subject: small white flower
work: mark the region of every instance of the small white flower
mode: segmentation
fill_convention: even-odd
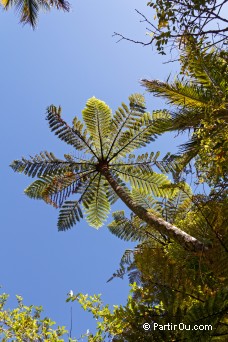
[[[73,291],[71,289],[68,294],[71,298],[73,295]]]

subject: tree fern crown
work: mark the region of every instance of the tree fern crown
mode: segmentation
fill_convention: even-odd
[[[164,165],[157,160],[159,153],[143,154],[136,157],[131,153],[135,150],[154,140],[166,128],[167,112],[163,111],[150,114],[146,110],[143,96],[136,94],[129,96],[129,106],[122,104],[113,115],[109,106],[102,101],[93,97],[88,100],[82,114],[84,125],[76,116],[73,120],[73,126],[68,125],[61,116],[61,108],[52,105],[47,108],[47,119],[50,129],[59,139],[72,146],[75,150],[80,152],[81,156],[65,154],[63,159],[58,159],[53,153],[43,152],[27,159],[16,160],[10,165],[15,172],[23,173],[31,177],[39,177],[25,189],[25,194],[34,199],[41,199],[57,208],[61,208],[57,227],[60,231],[70,229],[82,216],[82,205],[88,222],[92,227],[100,228],[110,212],[110,206],[119,198],[107,180],[103,171],[107,168],[114,179],[128,192],[127,183],[137,189],[142,189],[147,194],[151,194],[156,197],[164,196],[168,193],[163,186],[169,183],[165,175],[155,173],[153,169],[155,165],[164,172]],[[76,195],[76,200],[68,200],[71,195]]]

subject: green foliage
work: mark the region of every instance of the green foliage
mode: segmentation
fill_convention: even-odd
[[[170,183],[165,175],[156,173],[151,166],[154,166],[164,172],[174,171],[177,164],[168,162],[167,157],[162,161],[158,161],[159,153],[143,154],[136,157],[130,153],[135,149],[144,146],[155,139],[157,135],[162,133],[167,125],[168,115],[166,111],[155,112],[151,114],[146,112],[144,98],[138,94],[129,96],[129,108],[124,103],[117,110],[113,116],[110,108],[102,101],[94,97],[88,100],[82,114],[85,126],[75,117],[71,127],[61,118],[61,107],[50,106],[47,110],[47,118],[50,128],[58,138],[72,146],[78,151],[84,153],[83,158],[65,154],[63,160],[56,158],[54,154],[45,151],[28,159],[16,160],[10,165],[15,172],[23,173],[30,177],[37,177],[39,178],[25,189],[25,194],[34,199],[41,199],[57,208],[61,208],[57,228],[61,231],[71,228],[83,216],[81,206],[83,206],[87,221],[91,226],[99,228],[106,219],[110,211],[110,207],[118,198],[117,194],[104,175],[103,170],[108,168],[116,182],[120,185],[124,191],[130,195],[127,185],[128,183],[137,189],[142,189],[147,194],[151,192],[157,197],[166,197],[170,191],[163,186]],[[77,196],[75,200],[68,199],[73,195]]]
[[[21,161],[18,160],[14,161],[11,165],[12,169],[16,172],[24,173],[26,175],[33,178],[36,176],[40,177],[41,176],[45,176],[57,172],[71,171],[70,170],[71,163],[55,158],[54,154],[46,151],[45,152],[41,152],[40,155],[35,155],[35,157],[31,157],[30,160],[23,157]]]
[[[97,322],[97,331],[95,335],[90,335],[88,341],[103,341],[104,339],[112,341],[201,341],[226,341],[228,336],[228,293],[227,289],[228,277],[228,242],[227,238],[228,220],[228,204],[227,199],[214,201],[209,197],[193,196],[187,185],[179,184],[173,196],[169,200],[173,200],[173,206],[176,206],[176,211],[170,210],[170,219],[177,223],[187,231],[198,237],[210,240],[214,248],[207,252],[193,253],[185,250],[160,236],[160,240],[144,232],[151,227],[145,227],[141,221],[134,220],[133,214],[129,220],[125,217],[123,212],[114,213],[114,221],[109,225],[109,229],[117,236],[126,240],[139,241],[139,245],[133,250],[127,250],[121,259],[120,268],[109,280],[118,277],[122,278],[127,272],[132,289],[125,305],[114,305],[112,309],[102,303],[100,296],[91,296],[79,294],[67,300],[77,300],[84,309],[92,313]],[[166,215],[163,209],[164,203],[160,203],[160,215]],[[150,329],[146,331],[142,328],[145,323],[150,324]],[[154,198],[151,203],[154,204]]]
[[[190,187],[185,183],[178,183],[176,184],[172,184],[164,185],[164,189],[166,190],[166,197],[162,201],[157,199],[156,195],[148,194],[142,187],[138,188],[133,188],[131,193],[132,197],[136,203],[159,217],[163,217],[165,219],[169,222],[175,222],[179,219],[181,215],[185,215],[190,206],[192,202],[192,195]],[[151,227],[137,217],[136,215],[132,214],[130,220],[126,218],[123,211],[118,211],[113,213],[114,221],[108,225],[109,230],[114,234],[123,239],[130,240],[128,234],[132,234],[132,241],[141,240],[143,235],[153,231]],[[125,233],[127,234],[125,237]],[[146,238],[148,239],[148,235]]]
[[[175,130],[180,131],[192,130],[192,137],[187,143],[181,146],[179,155],[177,159],[181,170],[189,163],[192,158],[196,157],[196,165],[200,181],[215,183],[221,179],[225,179],[227,174],[228,140],[227,120],[228,116],[228,100],[227,96],[228,82],[228,71],[227,67],[228,56],[227,51],[216,49],[210,49],[206,43],[198,43],[193,39],[189,38],[182,50],[181,58],[182,68],[182,73],[184,77],[176,79],[173,83],[166,82],[142,80],[142,83],[150,93],[151,92],[156,96],[165,98],[172,107],[172,117],[170,120],[170,127],[166,130],[173,131]]]
[[[47,115],[46,119],[48,120],[49,126],[50,128],[60,140],[62,140],[68,144],[72,145],[75,149],[80,150],[80,151],[88,148],[92,153],[91,143],[86,137],[87,132],[83,129],[83,124],[75,117],[73,121],[73,126],[71,127],[61,118],[61,114],[62,110],[61,107],[56,107],[52,105],[47,108]]]
[[[169,184],[169,182],[166,175],[153,173],[153,170],[149,164],[146,165],[142,162],[138,164],[134,163],[131,165],[118,165],[118,169],[113,167],[114,170],[118,172],[120,176],[125,182],[129,182],[132,187],[144,189],[145,193],[149,193],[153,192],[154,196],[160,197],[164,197],[166,192],[161,186],[164,185]]]
[[[123,239],[126,241],[142,241],[146,238],[146,234],[144,230],[143,230],[141,226],[140,228],[135,226],[133,218],[131,219],[126,218],[122,209],[121,211],[117,211],[112,214],[114,219],[114,221],[108,225],[109,230],[118,237],[118,238]]]
[[[159,53],[165,54],[164,49],[167,44],[173,41],[179,41],[180,44],[185,42],[189,37],[193,37],[199,39],[205,36],[209,36],[215,45],[217,42],[226,41],[227,39],[227,22],[225,14],[226,12],[225,1],[195,0],[185,0],[181,1],[167,0],[152,0],[147,3],[148,6],[152,8],[155,12],[154,21],[146,20],[147,24],[151,24],[148,35],[152,38],[150,44],[154,41]],[[209,25],[214,24],[213,27]]]
[[[138,97],[137,96],[135,106],[133,106],[133,102],[130,102],[131,110],[126,118],[123,117],[123,122],[120,126],[111,144],[110,151],[108,155],[110,161],[116,157],[117,155],[123,157],[130,153],[136,149],[141,147],[145,147],[149,142],[154,141],[156,137],[164,131],[166,127],[167,111],[160,111],[160,116],[157,120],[157,113],[151,113],[145,112],[145,108],[137,104]],[[113,124],[116,122],[114,117]],[[133,101],[133,97],[129,100]],[[132,117],[132,116],[134,117],[134,122]],[[128,123],[131,121],[131,124]],[[120,118],[117,119],[120,120]],[[119,148],[116,147],[119,146]]]
[[[228,304],[227,292],[223,291],[219,292],[214,296],[209,296],[207,300],[203,303],[198,300],[191,299],[183,306],[174,307],[168,311],[166,305],[163,303],[156,304],[154,296],[150,293],[148,289],[143,289],[133,283],[131,291],[125,306],[114,306],[112,311],[107,305],[103,305],[100,295],[91,296],[79,294],[67,299],[67,301],[73,301],[77,300],[84,309],[92,313],[97,322],[97,331],[95,335],[90,334],[87,341],[94,342],[107,340],[112,341],[159,341],[163,342],[170,341],[185,341],[195,340],[204,342],[211,341],[225,341],[227,336],[227,323],[226,312]],[[143,327],[145,323],[149,323],[150,329],[145,331]]]
[[[67,331],[64,327],[59,326],[55,329],[51,328],[56,323],[50,319],[46,317],[42,319],[41,314],[43,310],[42,307],[38,307],[33,305],[28,306],[24,305],[23,301],[21,296],[16,296],[18,305],[15,309],[5,309],[9,295],[4,293],[0,295],[0,337],[2,342],[16,341],[20,342],[24,341],[31,342],[36,342],[40,341],[45,342],[51,341],[50,342],[64,341],[62,337],[66,337]],[[77,341],[70,338],[69,341]]]
[[[101,157],[103,159],[106,154],[109,147],[110,138],[109,140],[110,132],[110,128],[112,116],[111,109],[102,101],[98,100],[94,97],[87,101],[86,108],[82,112],[82,116],[94,145],[96,152],[97,157]]]
[[[168,238],[162,234],[155,232],[152,226],[149,225],[132,213],[130,220],[125,216],[124,211],[117,211],[112,214],[114,219],[108,226],[111,233],[117,236],[117,237],[126,241],[136,241],[142,243],[133,250],[127,250],[121,259],[120,263],[120,267],[109,280],[113,279],[115,277],[119,277],[123,278],[124,274],[128,273],[131,280],[137,281],[134,276],[138,277],[137,266],[134,261],[134,255],[138,256],[142,251],[143,249],[147,248],[149,243],[151,249],[157,249],[157,244],[161,246],[167,246],[170,242]],[[178,184],[165,186],[171,190],[172,190],[169,194],[169,198],[166,198],[160,201],[153,196],[147,194],[141,189],[132,188],[132,197],[137,204],[145,208],[150,212],[154,213],[158,217],[162,217],[167,221],[175,224],[182,218],[186,216],[192,205],[192,195],[191,190],[186,183],[180,183]]]
[[[93,181],[93,183],[88,189],[88,190],[83,198],[83,202],[88,219],[88,222],[91,226],[96,227],[100,227],[106,219],[110,211],[110,204],[106,189],[107,185],[107,183],[103,177],[99,173]]]
[[[20,17],[20,22],[23,24],[30,24],[33,28],[34,29],[35,28],[37,24],[38,16],[39,12],[41,9],[47,11],[47,10],[51,10],[52,7],[66,11],[70,11],[70,5],[68,1],[62,0],[1,0],[1,3],[4,9],[7,10],[11,7],[14,6],[17,12],[19,13]]]

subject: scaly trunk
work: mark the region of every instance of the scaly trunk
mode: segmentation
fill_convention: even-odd
[[[159,232],[178,242],[181,246],[187,250],[195,251],[195,252],[199,251],[203,251],[208,249],[204,244],[180,229],[173,225],[165,221],[164,219],[156,217],[154,214],[150,213],[144,208],[135,203],[129,195],[125,191],[117,182],[113,177],[110,172],[107,165],[105,165],[99,170],[104,176],[107,180],[115,192],[119,197],[133,213],[137,215],[137,216]]]

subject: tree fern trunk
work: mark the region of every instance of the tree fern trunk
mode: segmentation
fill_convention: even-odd
[[[147,223],[159,232],[178,242],[181,246],[187,250],[196,251],[201,251],[209,249],[202,243],[195,238],[171,224],[149,212],[144,208],[136,204],[128,194],[118,183],[113,177],[110,172],[107,165],[103,166],[100,171],[104,176],[107,180],[115,192],[119,197],[127,206],[129,209],[141,219]]]

